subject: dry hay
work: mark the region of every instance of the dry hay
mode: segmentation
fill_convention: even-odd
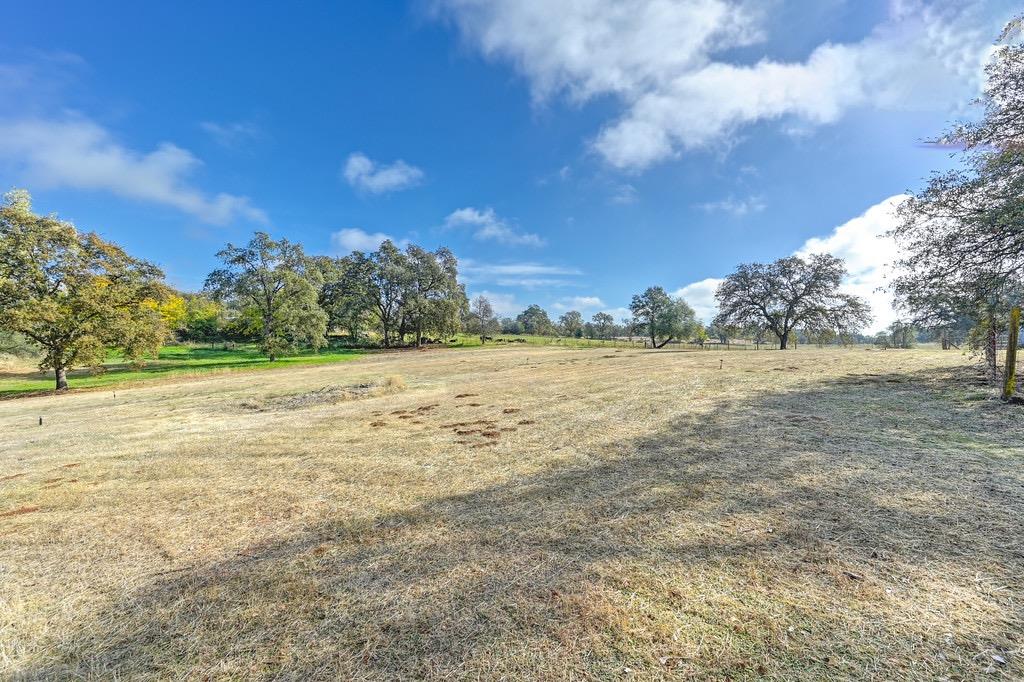
[[[959,353],[919,350],[896,354],[833,350],[731,353],[725,369],[707,353],[627,351],[621,363],[606,363],[599,351],[514,348],[423,354],[386,354],[336,366],[284,370],[119,391],[117,402],[95,392],[0,403],[0,568],[0,678],[415,679],[1022,679],[1024,557],[1017,539],[1024,510],[1024,411],[991,400],[992,391],[962,378],[976,372]],[[324,386],[354,386],[390,372],[406,376],[409,390],[297,409],[238,410],[238,402],[314,394]],[[47,483],[72,463],[76,479]],[[481,397],[477,407],[463,408],[465,394]]]
[[[331,405],[342,402],[382,396],[405,390],[406,386],[401,376],[389,376],[384,379],[372,382],[366,382],[348,386],[327,386],[315,390],[289,395],[264,398],[260,400],[247,399],[240,403],[241,407],[247,410],[261,411],[276,410],[294,410],[325,405]]]

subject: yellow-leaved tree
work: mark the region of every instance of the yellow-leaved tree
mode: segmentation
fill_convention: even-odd
[[[57,390],[68,389],[67,372],[74,367],[100,366],[107,348],[118,348],[129,360],[138,361],[148,352],[155,354],[167,332],[158,306],[146,302],[164,300],[163,273],[153,264],[129,256],[118,246],[102,239],[94,233],[80,232],[70,223],[51,216],[41,216],[33,213],[30,194],[23,190],[13,190],[4,196],[0,209],[0,329],[23,334],[42,350],[41,369],[54,369]]]

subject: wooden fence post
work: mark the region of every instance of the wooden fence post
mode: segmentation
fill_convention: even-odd
[[[1020,322],[1021,310],[1019,306],[1013,308],[1010,314],[1006,354],[1006,362],[1004,370],[1003,400],[1010,400],[1016,392],[1016,368],[1017,352],[1020,330]]]

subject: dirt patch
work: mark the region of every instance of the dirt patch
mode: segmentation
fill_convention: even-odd
[[[14,474],[0,477],[0,481],[5,481],[23,477],[27,474],[24,473]]]
[[[480,431],[480,435],[486,438],[496,439],[500,437],[500,431],[487,430],[489,431]]]
[[[480,394],[472,393],[464,393],[460,394],[456,394],[455,399],[459,399],[478,396]]]
[[[61,469],[62,468],[72,468],[80,466],[80,463],[70,463],[68,464],[62,465]]]
[[[298,394],[257,400],[247,400],[240,404],[244,409],[262,412],[274,410],[292,410],[376,397],[397,392],[405,389],[404,381],[399,381],[392,377],[383,380],[346,386],[326,386],[320,389]],[[391,414],[398,414],[405,411],[398,411]]]
[[[517,422],[519,426],[520,425],[531,425],[537,423],[533,420],[525,419]]]
[[[516,413],[521,411],[520,408],[507,408],[503,409],[503,414],[511,414]]]
[[[372,421],[374,422],[370,422],[370,426],[373,427],[382,427],[386,425],[386,422],[382,421]]]
[[[23,506],[6,512],[0,513],[0,518],[16,516],[35,512],[39,510],[39,506]]]

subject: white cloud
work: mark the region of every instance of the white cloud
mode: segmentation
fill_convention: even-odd
[[[895,209],[906,199],[906,195],[895,195],[871,207],[863,214],[837,227],[826,237],[808,239],[795,254],[804,257],[816,253],[829,253],[844,260],[848,270],[848,275],[843,284],[843,291],[863,297],[871,305],[873,320],[870,331],[878,331],[885,328],[898,317],[894,309],[891,294],[878,290],[888,285],[888,277],[892,274],[891,265],[901,256],[895,241],[885,236],[886,232],[896,226]]]
[[[563,298],[555,302],[552,306],[555,310],[561,311],[576,310],[581,312],[585,312],[599,309],[605,307],[605,303],[597,296],[577,296]]]
[[[248,197],[222,193],[209,196],[188,182],[189,175],[202,163],[192,153],[171,143],[161,143],[155,150],[144,153],[123,146],[104,128],[84,118],[70,118],[62,120],[30,119],[0,121],[0,164],[8,166],[27,183],[36,186],[108,191],[123,197],[170,206],[212,224],[225,224],[241,219],[263,224],[269,222],[266,213],[253,205]]]
[[[501,317],[514,316],[523,311],[526,307],[517,300],[514,294],[494,292],[486,290],[482,290],[467,295],[471,301],[481,295],[488,299],[495,314]]]
[[[218,144],[227,148],[236,148],[247,142],[251,141],[260,137],[262,133],[261,129],[255,123],[243,121],[223,123],[205,121],[200,123],[200,127]]]
[[[863,297],[871,307],[873,322],[867,332],[874,332],[885,328],[898,317],[894,309],[891,295],[883,290],[891,273],[890,265],[901,256],[894,241],[884,234],[896,225],[895,209],[906,199],[906,195],[894,195],[871,207],[862,214],[833,229],[827,236],[808,239],[794,254],[804,258],[814,253],[829,253],[844,260],[848,271],[842,285],[842,291]],[[709,323],[718,312],[714,294],[722,279],[708,278],[687,285],[672,293],[682,297],[692,306],[700,319]]]
[[[336,251],[340,253],[349,253],[353,251],[375,251],[385,240],[389,240],[403,248],[409,240],[397,240],[390,235],[380,232],[370,233],[358,228],[345,228],[331,234],[331,242]]]
[[[718,286],[723,280],[719,278],[708,278],[687,285],[671,293],[673,296],[682,298],[693,308],[697,318],[709,325],[717,313],[717,305],[714,296]]]
[[[758,213],[762,211],[766,208],[766,204],[761,196],[752,196],[741,199],[737,199],[731,196],[722,200],[697,204],[697,207],[709,213],[716,212],[721,212],[728,213],[736,217],[743,217],[754,213]]]
[[[434,0],[439,14],[453,19],[463,36],[490,59],[509,61],[528,79],[537,102],[562,94],[579,104],[609,94],[620,101],[623,114],[600,131],[592,145],[615,167],[639,169],[682,152],[723,142],[741,127],[760,120],[796,120],[805,125],[831,124],[853,107],[946,109],[971,97],[980,83],[981,65],[1002,22],[1013,9],[1007,0],[985,4],[950,0],[893,0],[886,17],[864,39],[844,44],[822,43],[803,60],[785,62],[766,57],[755,63],[729,61],[726,55],[735,48],[766,42],[764,4],[715,0],[579,0],[570,3],[512,0]]]
[[[518,232],[511,227],[490,208],[482,210],[471,207],[466,207],[455,210],[445,218],[444,227],[451,228],[469,227],[474,229],[474,238],[480,240],[491,240],[508,245],[543,246],[545,242],[541,237],[535,234]]]
[[[401,160],[396,161],[389,165],[378,164],[360,152],[354,152],[348,157],[343,170],[343,177],[351,186],[359,190],[374,194],[379,194],[402,190],[415,186],[421,183],[424,177],[422,170]]]

